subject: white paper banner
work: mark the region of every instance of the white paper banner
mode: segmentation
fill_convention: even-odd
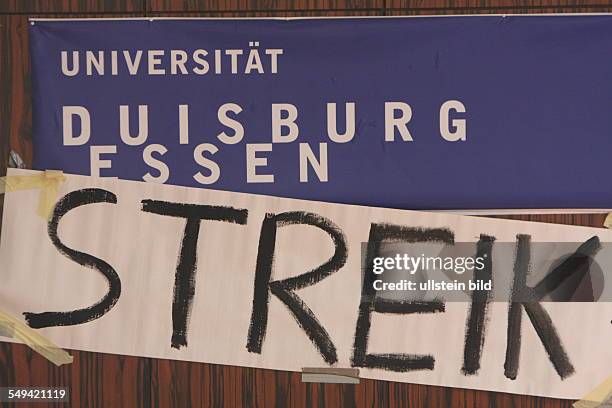
[[[5,201],[0,254],[0,309],[13,315],[27,317],[28,322],[63,348],[120,354],[297,371],[306,366],[360,367],[362,377],[388,380],[577,399],[610,375],[612,360],[612,303],[534,303],[526,307],[517,302],[511,311],[507,302],[489,302],[481,326],[470,320],[478,306],[451,301],[432,306],[383,302],[362,294],[362,244],[373,234],[392,241],[430,239],[476,242],[484,234],[495,237],[495,242],[517,242],[517,234],[529,235],[533,242],[585,242],[596,235],[602,243],[612,242],[612,232],[608,230],[334,204],[80,176],[67,176],[51,222],[37,215],[39,192],[35,190],[7,193]],[[515,282],[516,264],[492,265],[493,282]],[[595,259],[612,255],[605,244]],[[37,172],[11,170],[8,176]]]

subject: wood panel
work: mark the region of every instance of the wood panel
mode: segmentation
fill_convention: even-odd
[[[8,35],[8,17],[0,14],[0,61],[7,61],[4,63],[0,63],[0,176],[4,176],[6,170],[9,145],[9,128],[10,118],[8,98],[10,98],[9,83],[8,75],[10,68],[8,62],[8,46],[9,42]],[[3,201],[0,196],[0,203]]]
[[[20,15],[5,15],[7,35],[10,41],[5,44],[6,49],[2,56],[8,60],[10,67],[5,78],[2,82],[5,94],[4,95],[3,108],[6,112],[9,139],[11,149],[18,152],[28,166],[32,164],[32,137],[31,87],[28,30],[28,17]]]
[[[35,13],[89,13],[142,12],[145,4],[144,0],[2,0],[0,3],[0,13],[26,14]]]
[[[311,15],[314,11],[320,15],[333,15],[337,12],[358,11],[372,15],[399,14],[458,14],[481,13],[538,13],[605,12],[610,10],[610,2],[606,0],[534,0],[528,1],[506,0],[464,0],[460,1],[452,0],[305,0],[299,1],[281,0],[190,0],[182,2],[175,0],[148,0],[147,11],[153,13],[196,13],[200,15],[209,15],[233,13],[245,14],[249,12],[256,14],[298,16],[302,14]]]
[[[336,384],[307,384],[301,382],[299,373],[167,360],[152,359],[75,351],[70,352],[75,358],[73,364],[57,368],[23,345],[0,343],[0,363],[4,368],[0,373],[0,386],[57,386],[70,387],[72,406],[119,407],[136,407],[140,406],[171,407],[362,407],[378,408],[401,407],[445,408],[494,407],[571,408],[571,401],[480,391],[369,380],[361,380],[360,385]],[[59,407],[63,404],[49,405]]]
[[[376,12],[380,12],[384,10],[385,6],[385,0],[305,0],[299,1],[283,0],[191,0],[183,2],[172,0],[149,0],[150,5],[148,10],[152,12],[181,12],[192,11],[208,13],[225,12],[240,12],[249,11],[262,13],[293,12],[305,11],[310,12],[317,11],[326,13],[330,11],[337,10],[347,11],[366,10]]]
[[[10,97],[8,86],[9,86],[9,75],[10,67],[8,61],[8,46],[9,42],[8,33],[8,17],[0,14],[0,177],[5,176],[8,162],[9,146],[9,127],[11,122],[10,118],[9,105],[8,101]],[[0,194],[0,217],[3,211],[4,196]],[[1,222],[0,224],[0,233],[1,231]]]
[[[302,384],[298,373],[112,355],[74,351],[75,363],[57,368],[23,345],[0,343],[0,386],[13,385],[66,386],[71,388],[73,406],[134,407],[139,406],[189,406],[322,407],[326,406],[413,407],[504,407],[559,408],[572,406],[569,401],[469,390],[365,380],[360,385]],[[441,0],[303,0],[299,1],[281,0],[101,0],[0,0],[0,173],[5,169],[9,145],[30,165],[32,159],[30,81],[30,65],[28,53],[27,20],[31,13],[37,16],[63,16],[168,15],[172,16],[189,15],[228,17],[243,16],[300,16],[434,14],[554,12],[596,12],[612,10],[604,1],[541,0],[537,1]],[[533,215],[527,216],[501,217],[573,225],[602,226],[604,215]]]
[[[448,0],[387,0],[387,8],[394,11],[400,11],[409,12],[413,11],[423,12],[428,11],[454,14],[461,12],[512,13],[544,12],[548,13],[561,12],[558,10],[567,10],[564,12],[599,12],[610,7],[610,2],[606,0],[530,0],[526,1],[508,0],[464,0],[460,1]]]

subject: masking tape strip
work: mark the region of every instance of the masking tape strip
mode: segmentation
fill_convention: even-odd
[[[325,367],[321,368],[317,367],[304,367],[302,370],[301,380],[305,383],[333,383],[356,384],[360,384],[359,374],[359,370],[351,368],[331,368]]]
[[[33,175],[23,176],[12,176],[0,177],[0,194],[23,190],[40,189],[40,196],[37,214],[47,220],[50,218],[52,210],[56,202],[58,193],[61,185],[66,179],[62,171],[52,170],[47,170],[45,172]]]
[[[73,357],[65,351],[57,346],[51,341],[23,323],[1,311],[0,312],[0,326],[3,330],[3,334],[12,334],[12,338],[19,340],[50,361],[57,366],[65,364],[69,364],[73,362]]]
[[[604,227],[610,229],[612,229],[612,213],[608,213],[608,214],[603,224]]]
[[[40,196],[37,214],[45,219],[49,219],[61,185],[66,179],[62,171],[49,170],[39,174],[24,176],[12,176],[0,177],[0,194],[23,190],[40,189]],[[45,337],[21,322],[1,311],[0,312],[0,334],[5,337],[13,338],[22,342],[56,365],[59,366],[73,362],[73,357]]]
[[[579,401],[575,402],[573,405],[574,408],[595,408],[600,407],[604,404],[607,404],[612,397],[612,376],[611,376],[599,385],[592,391]]]

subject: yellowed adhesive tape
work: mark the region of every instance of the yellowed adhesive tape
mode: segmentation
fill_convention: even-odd
[[[58,193],[61,185],[66,179],[62,171],[50,170],[35,175],[21,176],[12,176],[0,177],[0,194],[23,190],[41,189],[37,214],[45,219],[49,219],[53,208],[56,202]]]
[[[605,220],[603,225],[605,228],[612,229],[612,213],[608,213],[608,214]]]
[[[0,310],[0,326],[2,329],[2,335],[16,339],[22,342],[53,363],[57,366],[65,364],[69,364],[73,362],[73,357],[65,351],[57,346],[48,339],[18,320],[5,313]]]
[[[599,407],[607,401],[612,398],[612,376],[611,376],[598,386],[592,391],[579,401],[575,402],[573,405],[574,408],[594,408]]]
[[[302,370],[302,374],[301,379],[303,383],[333,383],[356,384],[360,384],[359,374],[359,370],[351,368],[312,367],[304,367]]]
[[[23,190],[41,189],[37,214],[45,219],[49,219],[61,185],[66,179],[62,171],[47,171],[35,175],[23,176],[12,176],[0,177],[0,194]],[[73,362],[73,357],[45,337],[18,320],[0,310],[0,335],[18,340],[22,342],[56,365],[59,366]]]

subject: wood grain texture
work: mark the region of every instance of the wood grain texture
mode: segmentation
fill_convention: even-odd
[[[9,101],[10,97],[8,73],[9,74],[10,68],[8,63],[0,63],[0,177],[5,175],[9,149],[9,139],[8,135],[10,134],[9,127],[11,122],[10,117]],[[0,18],[0,61],[8,61],[8,47],[9,43],[8,36],[8,17],[2,15]],[[0,214],[1,210],[2,197],[0,195]]]
[[[9,147],[9,137],[10,133],[9,128],[12,122],[10,114],[9,103],[10,99],[9,84],[9,74],[11,67],[8,61],[8,47],[9,43],[8,28],[8,16],[0,15],[0,177],[5,176],[8,163]],[[0,194],[0,217],[3,211],[4,196]],[[1,221],[0,223],[0,234],[1,232]]]
[[[438,7],[424,7],[420,8],[414,7],[387,7],[385,15],[390,16],[413,16],[417,15],[422,16],[451,15],[477,15],[494,14],[499,15],[542,14],[561,13],[565,14],[586,13],[608,13],[612,12],[612,4],[608,3],[607,5],[571,6],[566,6],[562,5],[553,8],[536,6],[528,8],[504,7],[489,8],[473,7],[457,7],[449,9]]]
[[[365,10],[382,11],[385,7],[385,0],[304,0],[298,1],[284,0],[192,0],[181,2],[174,0],[150,0],[150,4],[149,11],[154,12],[186,11],[209,12],[256,11],[276,12],[281,11],[306,11],[310,12],[317,10],[324,12],[331,10],[341,10],[345,11],[350,10]]]
[[[518,12],[520,13],[541,11],[546,12],[558,12],[557,9],[588,9],[594,12],[599,11],[600,8],[610,8],[610,2],[606,0],[535,0],[527,1],[505,0],[464,0],[460,1],[446,0],[387,0],[387,8],[394,9],[421,10],[450,11],[454,13],[459,10],[475,11],[473,10],[485,11],[489,13],[500,12]]]
[[[143,5],[143,0],[0,0],[0,13],[11,13],[15,14],[22,13],[44,13],[48,12],[55,13],[93,13],[116,12],[140,12]]]
[[[210,407],[390,407],[497,407],[570,408],[571,401],[549,399],[489,392],[367,380],[358,385],[318,384],[302,384],[298,373],[143,358],[74,351],[75,362],[71,365],[57,368],[23,345],[0,343],[0,386],[68,386],[71,390],[71,407],[137,407],[141,406]],[[102,0],[0,0],[0,175],[5,170],[9,144],[30,166],[33,154],[31,139],[30,61],[28,51],[27,20],[29,16],[94,17],[124,15],[150,15],[231,17],[369,15],[498,13],[602,12],[612,11],[612,7],[602,0],[585,1],[555,0],[526,1],[453,0],[297,0]],[[604,221],[604,215],[536,215],[499,217],[524,220],[600,227]]]
[[[6,28],[9,41],[5,44],[6,50],[2,55],[9,61],[10,67],[2,87],[5,89],[7,101],[2,110],[6,110],[9,140],[11,149],[19,153],[26,164],[30,166],[32,162],[32,128],[31,91],[28,27],[27,16],[13,15],[6,15]]]
[[[0,343],[0,364],[4,369],[0,371],[0,386],[43,386],[70,387],[72,406],[113,407],[292,407],[369,407],[373,408],[402,407],[456,407],[460,408],[486,407],[570,408],[571,401],[508,394],[362,379],[360,385],[301,383],[299,373],[239,367],[73,351],[70,352],[75,358],[73,364],[57,368],[23,345]],[[49,404],[59,407],[63,404]]]

